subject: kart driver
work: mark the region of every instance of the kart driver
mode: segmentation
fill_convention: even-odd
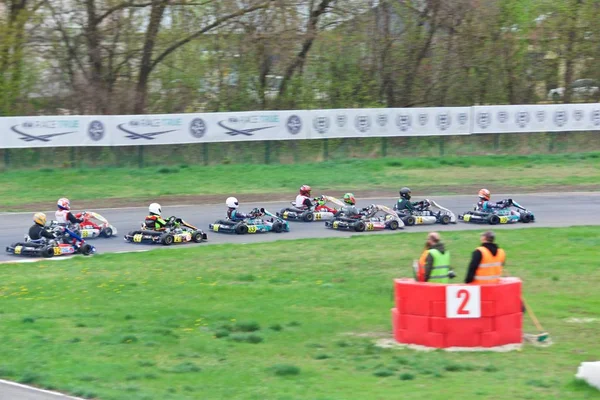
[[[354,195],[351,193],[346,193],[343,198],[343,200],[346,205],[347,206],[342,207],[340,211],[346,216],[348,217],[355,218],[361,215],[357,208],[356,209],[355,203],[356,203]]]
[[[241,213],[237,209],[239,205],[238,199],[234,197],[230,197],[226,199],[226,204],[228,208],[227,213],[227,218],[232,221],[241,221],[246,219],[251,218],[256,216],[256,214],[252,212],[248,214]]]
[[[42,238],[52,239],[56,239],[55,235],[51,232],[45,228],[46,220],[46,214],[39,212],[34,214],[33,221],[34,221],[34,225],[30,227],[28,235],[31,240],[38,240]]]
[[[307,185],[302,185],[299,190],[299,193],[295,200],[294,205],[298,208],[303,208],[301,209],[307,208],[309,209],[313,207],[313,204],[310,197],[311,195],[311,187]]]
[[[490,201],[491,197],[491,192],[486,189],[481,189],[478,193],[479,200],[477,204],[477,211],[488,211],[494,209],[500,209],[508,207],[512,204],[512,200],[510,199],[503,200],[494,204]]]
[[[149,213],[150,215],[146,217],[144,223],[148,229],[157,230],[163,230],[169,226],[178,226],[181,221],[179,218],[172,217],[167,220],[162,219],[161,215],[162,213],[161,205],[157,203],[152,203],[149,207]]]
[[[399,192],[401,198],[398,201],[396,205],[395,210],[400,211],[406,210],[410,212],[416,211],[415,208],[417,206],[423,206],[424,202],[423,201],[417,202],[410,202],[411,196],[411,189],[407,187],[402,187]]]
[[[57,202],[58,209],[55,213],[55,217],[58,224],[65,224],[70,223],[74,224],[83,222],[83,219],[76,218],[70,210],[70,203],[69,199],[65,198],[60,198]]]

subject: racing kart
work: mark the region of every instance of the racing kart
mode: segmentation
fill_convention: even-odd
[[[75,217],[83,219],[82,223],[76,224],[59,224],[57,221],[51,220],[48,225],[51,229],[55,226],[67,226],[73,231],[79,234],[83,238],[91,239],[93,238],[102,237],[109,238],[117,235],[118,232],[116,228],[107,221],[106,218],[95,212],[86,211],[84,212],[75,214]]]
[[[67,227],[60,226],[56,226],[52,229],[57,239],[50,239],[44,238],[33,240],[26,234],[23,242],[14,243],[6,247],[6,252],[20,256],[28,256],[50,258],[55,256],[79,254],[87,256],[96,253],[96,248],[88,243],[75,232]]]
[[[463,214],[458,216],[458,219],[470,223],[480,223],[493,225],[500,224],[510,224],[519,222],[526,223],[535,222],[535,217],[532,212],[511,199],[506,199],[501,202],[504,204],[504,208],[498,209],[493,209],[489,211],[479,210],[474,206],[474,211],[468,211]]]
[[[124,236],[124,241],[131,243],[160,244],[168,246],[174,243],[184,243],[193,242],[198,243],[207,240],[207,234],[198,228],[186,222],[179,218],[171,217],[167,221],[167,228],[160,230],[155,230],[149,229],[143,222],[141,229],[130,232]]]
[[[256,208],[249,213],[251,217],[241,221],[235,221],[227,219],[223,220],[219,220],[212,224],[209,224],[209,229],[214,232],[224,233],[247,234],[273,232],[277,233],[290,232],[289,223],[280,217],[269,212],[263,208],[260,209]],[[270,219],[264,218],[264,216],[272,217]]]
[[[451,223],[456,223],[457,219],[456,215],[448,209],[429,199],[422,200],[424,201],[419,202],[414,211],[405,210],[397,211],[397,204],[394,205],[394,209],[402,220],[407,226],[420,225],[428,225],[438,223],[445,225]]]
[[[278,212],[277,216],[285,220],[310,222],[315,221],[323,221],[332,220],[338,211],[334,208],[318,204],[311,208],[302,208],[296,207],[295,203],[291,201],[292,207],[285,208]],[[320,199],[333,204],[344,207],[344,203],[335,197],[322,195]]]
[[[404,227],[404,223],[395,211],[386,206],[373,204],[361,210],[361,214],[355,217],[346,216],[343,212],[338,213],[333,220],[325,222],[325,227],[338,230],[353,230],[358,232],[389,229],[394,230]]]

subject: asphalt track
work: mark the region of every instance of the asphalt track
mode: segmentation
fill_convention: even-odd
[[[477,230],[490,229],[489,225],[468,224],[460,221],[456,224],[444,225],[406,227],[398,232],[389,230],[363,233],[336,231],[325,228],[323,222],[290,222],[291,231],[279,234],[273,233],[237,235],[213,233],[208,230],[208,224],[225,217],[226,205],[207,205],[163,206],[163,215],[170,216],[175,215],[204,230],[208,235],[208,241],[201,244],[188,244],[174,247],[204,246],[212,244],[229,243],[250,243],[294,239],[336,237],[355,235],[374,235],[404,232],[418,232],[456,230]],[[493,230],[535,227],[562,227],[582,225],[600,225],[600,192],[586,193],[535,194],[511,195],[494,195],[494,200],[510,197],[535,213],[536,222],[529,224],[495,225]],[[146,206],[115,209],[99,209],[89,210],[98,212],[119,230],[118,236],[109,239],[98,238],[89,241],[97,247],[98,253],[119,252],[156,248],[158,245],[135,244],[127,243],[122,239],[124,234],[139,227],[147,213]],[[0,213],[0,244],[5,246],[22,239],[32,222],[32,213]],[[458,214],[471,209],[476,201],[476,196],[430,196],[436,202]],[[255,207],[263,207],[273,213],[290,204],[284,202],[262,203],[245,203],[241,202],[240,211],[248,211]],[[369,204],[381,204],[391,206],[396,202],[394,198],[380,198],[378,199],[359,199],[358,206],[363,207]],[[21,259],[3,252],[0,255],[0,262]],[[46,212],[50,219],[54,214],[54,210]]]
[[[177,206],[163,206],[163,215],[176,215],[201,228],[208,233],[208,242],[176,247],[201,246],[223,243],[248,243],[308,238],[345,237],[352,235],[375,235],[408,232],[417,232],[459,230],[478,230],[489,229],[490,225],[479,225],[460,222],[448,225],[420,226],[407,227],[398,231],[383,231],[362,233],[335,231],[325,228],[322,222],[305,223],[301,222],[290,222],[291,232],[277,234],[273,233],[261,234],[231,235],[208,232],[208,224],[225,216],[226,208],[224,204],[219,205]],[[537,227],[561,227],[589,225],[600,225],[600,193],[564,193],[552,194],[494,195],[494,200],[510,197],[535,213],[536,222],[530,224],[496,225],[493,230],[530,228]],[[119,235],[113,238],[89,240],[96,245],[99,253],[131,251],[154,248],[158,246],[125,243],[122,235],[130,230],[138,228],[147,211],[147,206],[113,209],[93,209],[108,219],[119,231]],[[7,245],[21,239],[32,222],[32,213],[0,213],[0,244]],[[20,385],[0,381],[0,400],[53,400],[73,398]],[[471,209],[476,201],[476,196],[430,196],[436,202],[458,214]],[[242,204],[240,208],[244,212],[256,207],[264,207],[273,213],[290,204],[283,202]],[[358,206],[363,207],[369,204],[380,204],[392,206],[396,200],[392,198],[360,199]],[[2,253],[0,257],[0,262],[15,261],[21,258]],[[54,211],[46,210],[48,217],[52,216]]]

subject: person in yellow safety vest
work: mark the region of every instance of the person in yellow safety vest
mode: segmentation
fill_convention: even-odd
[[[495,234],[491,231],[487,231],[480,236],[481,242],[481,246],[474,251],[468,269],[465,283],[470,284],[484,285],[491,284],[495,284],[499,282],[506,257],[503,249],[499,248],[495,241]]]
[[[435,232],[428,233],[428,235],[424,250],[419,260],[418,278],[417,280],[422,282],[439,283],[449,283],[450,279],[456,277],[450,266],[450,253],[446,250],[444,245],[441,241],[439,233]]]

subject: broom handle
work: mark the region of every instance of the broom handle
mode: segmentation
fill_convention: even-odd
[[[532,321],[536,327],[540,332],[544,332],[545,331],[539,322],[530,306],[527,303],[523,295],[521,295],[521,299],[525,306],[527,312]],[[508,272],[508,271],[503,266],[503,272],[509,273]]]

